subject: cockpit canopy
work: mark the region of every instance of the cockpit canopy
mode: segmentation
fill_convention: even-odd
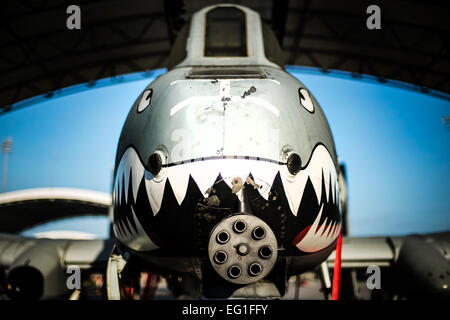
[[[191,66],[219,66],[254,65],[267,66],[279,68],[284,66],[283,53],[272,29],[260,19],[259,14],[247,8],[236,5],[215,5],[206,8],[193,15],[192,19],[179,33],[167,62],[168,68]]]

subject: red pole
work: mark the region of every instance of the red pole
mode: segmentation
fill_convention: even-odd
[[[339,235],[339,236],[336,248],[335,258],[334,269],[333,277],[332,296],[332,300],[338,300],[340,287],[340,280],[341,262],[342,240],[342,231]]]

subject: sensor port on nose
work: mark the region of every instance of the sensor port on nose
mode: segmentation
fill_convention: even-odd
[[[232,265],[228,270],[228,276],[234,279],[238,278],[241,274],[242,271],[240,266],[236,265]]]
[[[214,261],[218,264],[222,264],[226,262],[228,258],[228,256],[226,252],[221,250],[219,252],[218,250],[214,256]]]
[[[230,236],[228,232],[226,231],[222,231],[217,234],[216,241],[220,244],[224,244],[228,242],[230,238]]]
[[[148,163],[147,163],[149,170],[152,174],[156,176],[161,171],[162,165],[162,159],[159,153],[155,152],[156,153],[151,154],[148,160]]]
[[[233,225],[233,230],[237,233],[241,233],[245,231],[247,226],[245,222],[242,220],[237,220]]]
[[[301,159],[299,155],[295,153],[293,153],[289,155],[287,161],[287,167],[289,171],[292,175],[296,175],[301,169]]]
[[[266,245],[266,246],[261,247],[259,250],[259,256],[263,259],[269,259],[272,255],[273,252],[271,247]]]
[[[257,226],[259,227],[255,227],[252,232],[252,237],[256,240],[260,240],[264,238],[265,236],[265,230],[261,227]]]
[[[249,266],[249,270],[248,271],[251,276],[258,276],[262,271],[262,266],[258,263],[254,262]]]

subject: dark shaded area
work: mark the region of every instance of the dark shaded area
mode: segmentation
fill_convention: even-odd
[[[6,291],[9,298],[15,300],[35,300],[39,299],[42,295],[44,288],[44,279],[41,273],[36,269],[32,267],[23,266],[15,269],[11,271],[8,278],[9,280],[10,289]]]
[[[149,70],[160,67],[175,65],[168,57],[173,46],[177,47],[176,37],[181,33],[186,38],[187,28],[183,29],[192,13],[208,5],[221,2],[204,0],[182,1],[157,0],[150,3],[145,0],[136,0],[131,3],[118,0],[73,1],[81,7],[81,30],[67,30],[66,25],[68,4],[57,0],[50,0],[37,3],[12,1],[5,3],[2,9],[2,27],[0,31],[0,73],[0,102],[1,114],[13,109],[12,104],[37,95],[46,94],[49,98],[59,89],[76,84],[85,83],[94,86],[96,80],[132,72]],[[356,80],[362,74],[375,76],[380,83],[392,83],[389,78],[409,83],[425,93],[431,89],[446,93],[438,96],[448,99],[450,91],[450,58],[449,49],[450,27],[448,20],[450,9],[446,1],[376,1],[381,10],[381,30],[369,30],[366,26],[366,21],[369,16],[365,11],[372,1],[349,0],[343,5],[338,2],[327,1],[295,0],[287,1],[269,0],[261,1],[251,0],[247,1],[226,1],[247,6],[259,13],[264,21],[274,30],[274,36],[265,31],[266,52],[270,60],[278,62],[284,60],[286,64],[316,67],[326,73],[332,70],[349,71]],[[268,38],[278,38],[284,53],[283,59],[278,58],[273,39]],[[186,50],[182,49],[175,62],[182,60]]]
[[[400,294],[411,299],[450,299],[450,262],[446,259],[447,249],[438,242],[439,238],[412,236],[406,237],[400,250],[395,269],[397,276],[396,280],[400,289]]]
[[[203,280],[201,284],[202,286],[202,293],[205,298],[212,299],[221,299],[229,297],[237,290],[246,286],[241,284],[235,284],[227,281],[220,277],[213,269],[210,264],[207,263],[202,265],[201,269]],[[280,257],[272,270],[264,280],[273,283],[280,294],[284,295],[286,291],[286,283],[285,279],[286,275],[286,261],[284,257]],[[255,295],[259,294],[264,297],[263,291],[261,291]],[[257,281],[256,285],[258,285]]]
[[[205,41],[204,56],[209,57],[244,57],[248,55],[247,50],[247,31],[246,18],[244,12],[238,9],[230,7],[220,7],[210,11],[206,14]]]
[[[74,200],[42,199],[37,200],[33,200],[9,203],[0,205],[0,232],[11,233],[17,233],[34,226],[58,219],[82,216],[101,215],[106,216],[108,212],[108,207],[100,204]]]

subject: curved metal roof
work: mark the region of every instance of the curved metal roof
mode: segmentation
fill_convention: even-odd
[[[192,13],[205,6],[225,1],[188,0],[138,0],[130,1],[108,0],[80,0],[75,2],[81,7],[81,30],[67,30],[66,25],[68,3],[55,0],[42,1],[9,1],[2,5],[2,27],[0,31],[0,102],[1,114],[15,108],[14,103],[41,94],[51,97],[58,89],[81,83],[93,86],[97,79],[116,76],[127,73],[152,69],[164,66],[176,36]],[[448,19],[450,12],[448,2],[411,0],[397,1],[376,1],[381,9],[381,30],[369,30],[366,26],[367,15],[366,8],[373,3],[365,0],[329,1],[289,0],[244,1],[226,1],[245,5],[260,13],[261,17],[273,28],[284,50],[286,64],[316,67],[325,72],[332,70],[348,71],[355,79],[362,75],[371,75],[383,83],[391,83],[390,79],[410,83],[415,88],[450,100],[450,59],[449,48],[450,26]]]
[[[34,188],[0,194],[0,232],[14,233],[19,232],[27,228],[53,220],[71,217],[89,215],[108,215],[108,209],[111,205],[111,195],[106,193],[96,191],[70,188]]]

